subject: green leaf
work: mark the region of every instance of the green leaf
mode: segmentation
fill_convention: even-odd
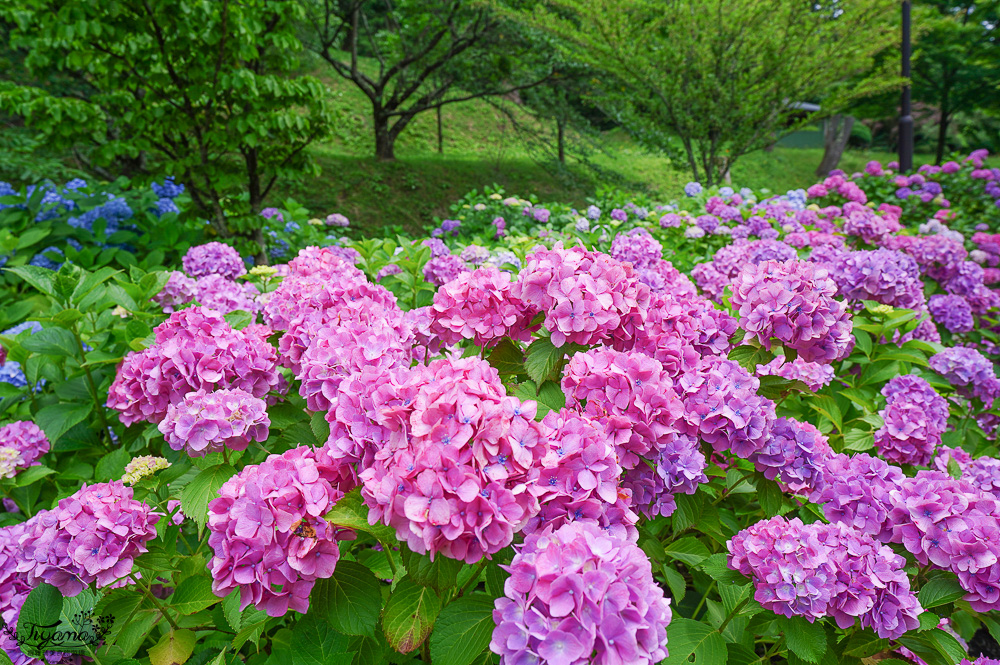
[[[854,451],[866,451],[874,448],[874,434],[871,430],[851,429],[844,433],[844,449]]]
[[[34,419],[36,423],[45,433],[50,442],[55,443],[59,438],[73,427],[84,420],[92,412],[93,404],[64,403],[47,406],[38,411]]]
[[[456,584],[458,574],[464,563],[444,556],[437,556],[433,562],[429,556],[411,553],[407,548],[404,552],[404,561],[407,574],[405,579],[411,580],[417,584],[433,588],[439,591],[450,591]]]
[[[47,476],[55,473],[55,470],[40,465],[30,467],[16,475],[15,483],[17,487],[25,487]]]
[[[252,323],[255,315],[242,310],[236,310],[225,315],[224,317],[233,329],[240,330],[246,327]]]
[[[292,630],[293,646],[291,650],[292,665],[338,665],[351,663],[353,656],[349,649],[349,638],[333,630],[329,623],[311,613],[296,623]]]
[[[693,537],[686,537],[672,542],[664,548],[667,555],[690,566],[697,565],[709,557],[711,553],[705,545],[699,540]]]
[[[170,598],[168,604],[180,614],[185,615],[193,614],[209,607],[223,600],[212,592],[212,579],[201,575],[189,577],[182,581]]]
[[[120,648],[126,657],[131,657],[136,653],[148,634],[161,618],[160,614],[155,608],[149,598],[136,593],[133,588],[115,589],[98,603],[101,615],[111,617],[114,622],[106,638],[107,642]]]
[[[698,566],[713,579],[720,583],[732,583],[743,584],[749,581],[745,576],[729,567],[728,562],[728,556],[724,553],[712,554]]]
[[[265,629],[270,618],[264,611],[258,610],[250,604],[244,611],[242,615],[241,626],[233,640],[232,645],[234,651],[239,651],[247,641],[253,641],[255,645],[259,645],[260,637]]]
[[[766,516],[773,517],[780,513],[783,501],[783,494],[780,488],[775,481],[767,479],[763,474],[758,472],[756,474],[756,485],[758,493],[757,498]]]
[[[122,446],[103,456],[98,462],[95,468],[95,479],[100,482],[103,482],[120,479],[124,473],[125,467],[131,459],[131,457],[126,447]]]
[[[678,665],[690,662],[693,655],[695,665],[725,665],[728,655],[725,641],[721,634],[709,625],[689,619],[677,617],[673,619],[667,629],[669,657],[663,661],[663,665]]]
[[[190,657],[193,652],[197,639],[193,631],[185,629],[174,629],[163,635],[157,644],[149,649],[148,653],[151,665],[183,665]]]
[[[330,426],[325,417],[325,412],[319,412],[312,414],[310,420],[310,428],[319,445],[323,445],[329,439],[330,433]]]
[[[922,607],[928,609],[956,601],[961,598],[967,593],[961,586],[957,578],[951,575],[941,575],[930,580],[922,586],[918,594],[918,598]]]
[[[808,404],[815,410],[829,419],[834,425],[838,431],[843,431],[843,418],[841,410],[839,406],[834,398],[826,395],[817,395],[809,399]]]
[[[804,660],[813,663],[818,663],[827,650],[827,638],[821,622],[815,622],[811,623],[803,617],[797,616],[790,618],[778,615],[777,622],[780,630],[784,633],[789,651],[795,654]]]
[[[856,346],[865,356],[870,357],[873,349],[873,344],[871,335],[863,330],[857,329],[853,331],[856,341]]]
[[[566,406],[566,397],[559,383],[552,381],[546,381],[540,387],[538,391],[537,400],[539,404],[544,406],[551,410],[558,411]]]
[[[324,618],[338,631],[350,635],[371,635],[375,632],[382,605],[381,584],[370,570],[357,562],[341,560],[338,564],[332,577],[317,582],[310,596],[311,611]]]
[[[563,360],[567,352],[567,348],[557,347],[547,338],[536,339],[528,348],[524,362],[524,368],[528,375],[535,383],[539,384],[552,377],[556,368]]]
[[[430,649],[431,659],[434,665],[470,665],[488,646],[495,626],[492,615],[495,600],[482,594],[471,594],[457,599],[446,605],[439,615],[430,638]]]
[[[13,273],[38,290],[47,295],[54,296],[53,282],[54,272],[48,269],[29,265],[10,268],[5,269]]]
[[[17,640],[26,655],[36,655],[40,651],[47,651],[51,637],[51,629],[55,628],[59,622],[62,610],[63,596],[56,587],[43,583],[29,593],[22,606],[17,624]]]
[[[844,655],[860,658],[866,658],[882,652],[888,649],[889,643],[888,639],[883,639],[874,634],[871,629],[866,629],[854,634],[847,643],[844,648]]]
[[[498,372],[502,376],[522,374],[525,372],[524,362],[525,358],[524,353],[510,338],[505,337],[494,347],[487,358],[487,360]]]
[[[382,544],[388,546],[397,542],[396,530],[377,521],[374,525],[368,523],[368,508],[362,500],[359,487],[344,495],[323,518],[332,524],[371,534]]]
[[[184,514],[195,521],[199,525],[199,529],[203,529],[207,521],[208,503],[218,497],[218,489],[237,472],[233,467],[226,464],[219,464],[203,470],[196,475],[183,489],[181,493],[181,503]]]
[[[38,331],[28,336],[21,342],[21,346],[29,352],[57,356],[68,356],[72,357],[80,353],[82,349],[72,333],[64,328],[50,327]]]
[[[441,609],[441,601],[434,591],[413,581],[408,577],[404,577],[395,587],[386,604],[382,619],[383,631],[391,647],[402,654],[409,653],[420,646],[427,638]]]

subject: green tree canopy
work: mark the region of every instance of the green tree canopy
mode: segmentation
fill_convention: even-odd
[[[671,152],[679,141],[693,175],[714,184],[741,155],[770,144],[798,123],[837,111],[851,99],[895,83],[893,76],[871,69],[875,55],[895,39],[893,16],[898,4],[892,0],[832,0],[820,4],[790,0],[548,0],[533,11],[517,12],[519,19],[559,37],[578,60],[607,73],[601,102],[636,136],[653,147]],[[795,102],[822,102],[822,112],[804,117]]]
[[[324,101],[325,89],[315,78],[287,76],[302,48],[294,28],[302,9],[295,0],[101,0],[24,0],[0,6],[0,17],[12,23],[11,43],[26,54],[25,63],[38,81],[58,71],[75,71],[86,85],[87,94],[62,95],[39,86],[8,81],[0,84],[0,109],[20,116],[51,143],[73,147],[87,144],[95,167],[131,160],[137,172],[151,176],[174,175],[183,182],[220,237],[235,234],[251,236],[264,249],[258,214],[269,191],[280,178],[292,177],[310,167],[305,147],[329,131],[331,118]]]

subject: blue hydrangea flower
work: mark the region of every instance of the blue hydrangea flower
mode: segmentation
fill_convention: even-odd
[[[690,197],[694,197],[702,193],[703,189],[702,185],[697,182],[690,182],[684,186],[684,190],[685,194]]]
[[[151,187],[158,197],[162,199],[164,198],[173,199],[183,193],[185,188],[183,184],[175,184],[173,176],[167,176],[162,185],[153,182]]]

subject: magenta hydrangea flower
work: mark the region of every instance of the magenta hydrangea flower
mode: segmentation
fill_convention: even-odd
[[[224,314],[239,310],[255,314],[260,307],[256,300],[260,294],[258,289],[254,284],[236,282],[216,273],[199,278],[193,285],[193,298],[204,306]]]
[[[243,261],[238,252],[230,246],[220,242],[212,242],[192,247],[188,250],[182,260],[184,270],[190,277],[197,278],[212,274],[217,274],[232,280],[244,275],[247,271]]]
[[[431,311],[431,330],[446,343],[453,344],[465,339],[471,339],[480,347],[493,346],[505,337],[521,341],[529,341],[531,337],[531,321],[537,312],[514,295],[510,274],[491,265],[485,265],[471,272],[466,272],[437,289]]]
[[[30,421],[16,421],[0,428],[0,478],[12,478],[19,471],[38,464],[38,458],[50,451],[50,443],[45,434],[36,424]]]
[[[638,519],[619,490],[619,481],[622,471],[616,458],[615,450],[606,436],[602,424],[563,408],[562,412],[550,411],[543,420],[549,440],[549,448],[536,467],[537,477],[532,487],[541,507],[540,512],[528,521],[522,532],[529,534],[544,529],[556,529],[565,523],[580,520],[596,523],[615,537],[636,540],[639,534],[634,526]]]
[[[826,270],[812,263],[796,260],[786,262],[768,261],[745,267],[736,277],[732,285],[732,304],[739,311],[741,327],[747,332],[747,339],[755,339],[766,349],[770,349],[774,339],[786,347],[796,350],[802,359],[808,361],[832,362],[848,355],[853,347],[851,318],[844,303],[833,298],[837,291],[837,286]]]
[[[98,588],[108,586],[123,586],[130,582],[122,579],[132,572],[134,559],[147,551],[146,543],[156,537],[156,524],[162,516],[149,506],[133,498],[133,489],[117,481],[82,487],[72,495],[59,501],[54,509],[40,511],[22,525],[23,530],[17,541],[18,550],[16,569],[31,589],[44,582],[58,588],[64,596],[75,596],[93,581]]]
[[[338,213],[332,213],[325,218],[325,222],[327,226],[342,227],[340,228],[347,227],[350,225],[349,219],[345,215]]]
[[[672,618],[668,600],[652,577],[651,565],[645,554],[631,542],[611,536],[592,523],[579,521],[567,524],[556,530],[529,535],[518,549],[508,569],[511,574],[505,584],[505,596],[496,600],[494,613],[495,627],[490,649],[501,656],[501,665],[535,662],[557,665],[617,665],[621,663],[648,665],[660,662],[668,655],[666,628]]]
[[[903,229],[896,215],[881,215],[867,206],[852,202],[847,202],[843,207],[843,231],[846,235],[860,237],[864,243],[871,245],[880,245],[895,233]]]
[[[277,353],[255,327],[235,331],[219,313],[207,308],[190,308],[175,313],[154,330],[156,343],[146,350],[130,352],[121,363],[109,391],[107,406],[118,411],[125,426],[140,421],[158,423],[164,418],[170,405],[180,403],[188,393],[200,390],[241,389],[260,399],[278,385]]]
[[[241,610],[251,604],[273,616],[281,616],[292,610],[305,614],[308,609],[310,592],[316,580],[332,577],[340,555],[337,540],[354,539],[354,532],[329,523],[322,517],[357,483],[351,466],[332,460],[326,453],[303,446],[278,455],[271,455],[261,464],[248,466],[221,486],[218,497],[208,504],[209,545],[215,554],[209,564],[215,595],[224,596],[239,588]]]
[[[612,243],[610,255],[618,261],[631,263],[634,269],[638,270],[651,267],[662,259],[662,245],[652,237],[646,229],[636,228],[624,233],[617,235]]]
[[[423,271],[424,279],[428,282],[437,286],[441,286],[447,284],[466,272],[468,272],[468,268],[460,257],[449,253],[441,256],[436,256],[430,259],[424,266]]]
[[[352,428],[344,435],[356,445],[352,455],[372,460],[359,475],[363,483],[362,494],[370,510],[370,518],[392,526],[414,552],[436,554],[473,563],[511,544],[515,531],[540,508],[529,488],[529,470],[536,468],[547,441],[534,419],[536,404],[507,396],[496,370],[483,360],[473,357],[458,360],[442,359],[410,369],[391,370],[362,388],[362,402],[353,408],[355,415],[344,419]],[[332,441],[331,449],[343,448],[343,442]],[[380,438],[383,442],[376,448],[371,442]]]
[[[952,347],[944,350],[931,357],[929,361],[930,368],[945,378],[963,395],[980,399],[989,407],[1000,393],[1000,379],[998,379],[992,362],[975,349],[964,347]]]
[[[948,405],[944,398],[937,394],[927,381],[914,375],[904,375],[892,378],[881,391],[887,399],[887,406],[879,413],[885,423],[875,434],[875,445],[882,457],[891,462],[899,464],[928,465],[934,450],[941,442],[941,435],[947,430]]]
[[[624,469],[631,469],[642,463],[640,457],[653,455],[673,436],[685,430],[687,426],[680,421],[684,414],[684,404],[675,391],[673,382],[656,359],[637,352],[622,352],[603,348],[573,355],[565,368],[562,383],[568,408],[584,413],[603,425],[616,452],[619,462]]]
[[[919,267],[915,259],[899,251],[882,248],[876,250],[852,252],[841,259],[836,269],[832,273],[839,286],[841,295],[850,301],[871,300],[895,307],[923,311],[925,302]]]
[[[539,249],[530,254],[512,289],[514,296],[545,314],[544,327],[551,332],[551,342],[558,347],[571,343],[590,345],[632,335],[645,319],[649,302],[649,288],[639,281],[631,265],[617,261],[608,255],[579,248],[564,249],[558,242],[552,250]]]
[[[858,618],[863,627],[871,628],[880,638],[895,639],[919,626],[918,616],[923,612],[905,571],[906,560],[890,548],[875,541],[870,535],[843,524],[804,524],[797,518],[790,520],[779,516],[753,525],[737,534],[728,542],[730,567],[753,579],[756,599],[767,609],[787,617],[802,616],[811,622],[826,616],[832,617],[842,629],[852,627]]]
[[[344,257],[343,248],[327,246],[326,247],[310,246],[299,251],[296,257],[288,263],[289,275],[301,278],[315,277],[332,281],[351,280],[365,280],[364,273],[355,266],[353,258]]]
[[[657,359],[672,378],[676,378],[695,367],[704,355],[723,355],[731,349],[730,339],[738,327],[737,320],[700,296],[677,296],[670,292],[652,294],[646,322],[629,338],[614,340],[614,348],[621,351],[638,351]]]
[[[170,405],[164,418],[159,424],[159,429],[172,449],[185,451],[193,457],[200,457],[213,452],[221,452],[225,449],[240,451],[245,450],[251,441],[264,442],[268,436],[270,424],[265,401],[239,389],[208,391],[202,390],[188,393],[180,403]]]
[[[808,495],[821,489],[825,481],[825,463],[833,454],[826,437],[820,433],[818,429],[809,423],[782,417],[775,420],[771,428],[771,436],[762,448],[751,457],[756,469],[764,474],[768,479],[777,480],[784,490],[793,494],[803,494]]]
[[[963,333],[972,331],[975,325],[971,306],[966,299],[961,296],[946,294],[938,294],[930,297],[928,304],[929,310],[934,321],[943,325],[950,333]]]
[[[760,376],[778,376],[793,381],[798,380],[803,382],[811,390],[816,392],[832,382],[835,376],[834,368],[830,365],[804,361],[800,357],[788,362],[784,356],[776,356],[772,361],[764,365],[758,365],[755,372]]]
[[[699,484],[709,482],[705,471],[707,463],[697,438],[683,433],[668,438],[661,444],[656,452],[648,457],[650,464],[641,463],[626,471],[620,485],[632,494],[631,503],[634,508],[651,520],[659,514],[668,518],[676,509],[675,495],[680,494],[695,494]]]
[[[668,292],[677,297],[700,298],[697,287],[688,276],[676,269],[669,261],[657,260],[645,267],[637,269],[637,274],[641,282],[649,287],[652,294]]]
[[[165,313],[172,313],[195,298],[196,280],[190,278],[178,271],[172,271],[168,280],[161,291],[151,299],[161,307]]]
[[[836,454],[826,459],[823,465],[823,484],[809,497],[812,503],[824,504],[824,515],[831,521],[845,524],[883,541],[887,540],[887,534],[891,533],[892,525],[889,519],[891,504],[889,494],[904,478],[902,471],[881,459],[864,454],[854,455]]]
[[[948,466],[949,460],[955,460],[961,472],[961,479],[970,483],[981,491],[1000,496],[1000,459],[988,457],[979,457],[974,459],[965,451],[960,448],[952,448],[945,446],[940,446],[932,464],[935,469],[945,473],[949,471]]]
[[[352,318],[341,319],[340,324],[332,322],[318,329],[309,345],[300,358],[298,378],[301,382],[300,393],[306,400],[309,411],[324,412],[328,410],[340,391],[340,384],[347,376],[366,368],[372,372],[410,364],[410,351],[406,346],[406,342],[388,322],[376,318],[369,322],[359,321]]]
[[[770,435],[771,426],[775,418],[775,406],[773,402],[756,394],[761,383],[737,363],[727,359],[709,356],[702,359],[697,369],[680,378],[679,382],[685,398],[685,419],[691,434],[698,436],[717,452],[728,451],[741,458],[748,459],[764,447]]]

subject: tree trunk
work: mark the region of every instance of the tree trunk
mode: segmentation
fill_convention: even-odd
[[[443,154],[443,138],[442,119],[442,115],[441,106],[438,106],[436,110],[437,120],[437,150],[439,154]]]
[[[557,143],[558,159],[561,164],[565,165],[565,121],[561,118],[557,120]]]
[[[376,112],[374,116],[375,146],[375,154],[377,159],[381,161],[395,161],[394,149],[395,135],[390,129],[389,124],[389,119]]]
[[[816,171],[817,177],[825,177],[837,167],[849,140],[855,119],[851,116],[844,116],[836,113],[825,121],[823,130],[824,138],[824,154],[820,164]]]
[[[940,108],[940,117],[938,125],[938,134],[936,152],[936,164],[940,165],[943,160],[947,137],[947,132],[950,120],[949,95],[949,91],[947,87],[943,92]]]

